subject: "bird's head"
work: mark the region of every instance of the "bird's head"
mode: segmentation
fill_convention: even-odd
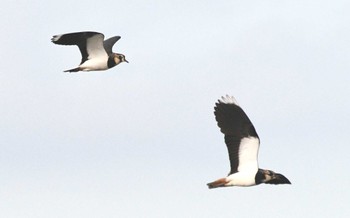
[[[114,56],[114,60],[116,64],[118,64],[122,62],[130,63],[126,60],[126,59],[124,55],[122,54],[118,54],[117,52]]]

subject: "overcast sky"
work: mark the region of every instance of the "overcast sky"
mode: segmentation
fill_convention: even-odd
[[[350,161],[349,127],[350,119],[350,25],[350,2],[346,0],[278,0],[208,1],[193,0],[173,1],[74,1],[69,0],[51,1],[2,0],[0,10],[1,45],[0,98],[0,217],[12,218],[23,217],[29,218],[168,217],[350,217],[349,167]],[[284,174],[293,185],[261,185],[247,188],[237,187],[209,190],[205,184],[224,176],[229,172],[228,156],[223,137],[215,121],[213,107],[218,98],[226,94],[233,95],[253,122],[261,140],[259,159],[260,167]],[[81,58],[78,47],[54,45],[50,40],[52,35],[86,30],[102,32],[107,38],[118,34],[122,37],[114,47],[114,51],[124,54],[130,63],[123,63],[105,72],[62,73],[79,65]]]

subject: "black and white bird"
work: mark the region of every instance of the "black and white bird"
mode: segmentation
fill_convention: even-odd
[[[122,62],[128,62],[123,54],[115,53],[112,52],[112,48],[115,43],[122,37],[118,36],[114,36],[104,41],[104,36],[102,33],[94,32],[76,32],[74,33],[70,33],[52,36],[54,37],[51,40],[53,43],[61,45],[77,45],[81,53],[82,57],[81,63],[78,67],[64,71],[65,72],[91,71],[100,71],[109,69],[117,65]]]
[[[233,97],[227,95],[216,103],[214,114],[218,125],[224,135],[225,142],[228,150],[231,168],[230,172],[227,177],[219,179],[213,182],[207,184],[209,189],[221,187],[238,186],[254,186],[262,183],[271,184],[292,184],[284,175],[269,170],[261,169],[258,166],[258,154],[260,141],[257,133],[251,121]]]

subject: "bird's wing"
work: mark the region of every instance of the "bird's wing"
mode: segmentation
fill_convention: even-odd
[[[114,53],[112,52],[112,48],[117,41],[122,37],[118,36],[115,36],[113,37],[112,37],[104,41],[103,44],[104,48],[108,55],[109,54]]]
[[[240,171],[251,170],[257,170],[258,166],[257,159],[259,147],[259,138],[252,123],[233,97],[228,96],[224,97],[216,103],[214,114],[218,125],[222,132],[225,136],[225,142],[227,146],[228,150],[231,168],[230,174]]]
[[[72,33],[57,35],[53,36],[52,41],[53,43],[63,45],[76,45],[78,46],[82,56],[82,60],[81,63],[85,62],[86,60],[101,56],[105,56],[107,55],[105,50],[104,49],[103,44],[104,36],[102,33],[94,32],[75,32],[77,33]]]
[[[270,181],[266,181],[263,183],[270,184],[276,184],[274,185],[281,184],[291,184],[291,183],[284,175],[277,173],[276,172],[273,176],[273,179],[269,180]]]

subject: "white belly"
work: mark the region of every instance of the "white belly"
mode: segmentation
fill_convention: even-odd
[[[105,58],[95,58],[86,61],[82,64],[79,67],[84,71],[90,71],[107,70],[108,68],[107,62],[109,60]]]
[[[247,172],[238,172],[228,176],[226,179],[230,182],[226,183],[226,186],[251,186],[256,185],[255,182],[255,176],[257,172],[258,171],[251,171]]]

